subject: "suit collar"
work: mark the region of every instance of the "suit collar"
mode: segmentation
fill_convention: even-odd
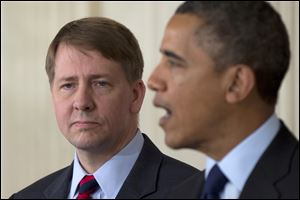
[[[286,127],[282,121],[281,123],[281,127],[278,133],[270,145],[259,160],[255,168],[250,175],[246,183],[240,196],[240,198],[280,198],[280,192],[276,187],[276,183],[283,177],[288,174],[292,158],[297,145],[297,141],[294,137]]]
[[[44,191],[43,193],[47,199],[62,198],[60,199],[67,198],[67,197],[69,193],[71,180],[72,179],[73,163],[72,161],[72,164],[69,166],[61,170],[61,174],[52,181],[49,185]]]
[[[163,159],[162,153],[159,151],[146,135],[143,134],[144,140],[144,144],[141,152],[133,168],[128,176],[116,198],[138,199],[146,196],[156,191],[156,186],[157,178],[160,166]]]

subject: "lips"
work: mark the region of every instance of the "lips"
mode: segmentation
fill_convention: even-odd
[[[100,125],[98,122],[90,121],[76,121],[71,124],[71,125],[76,127],[79,128],[85,129],[94,128]]]
[[[170,119],[172,115],[171,116],[171,111],[169,109],[162,107],[161,108],[165,109],[166,113],[161,117],[159,122],[160,126],[164,126]]]
[[[165,113],[160,119],[159,121],[159,125],[163,127],[164,126],[169,122],[172,116],[172,114],[173,114],[171,109],[169,108],[171,107],[157,98],[155,98],[153,102],[156,107],[164,109]]]

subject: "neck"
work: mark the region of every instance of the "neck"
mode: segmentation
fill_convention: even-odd
[[[215,160],[219,161],[231,151],[235,147],[248,136],[250,135],[266,121],[274,112],[274,108],[269,107],[267,108],[255,110],[253,109],[245,109],[240,112],[236,112],[228,117],[221,126],[219,126],[214,130],[214,133],[217,133],[214,138],[209,141],[198,150],[203,152],[207,155]]]

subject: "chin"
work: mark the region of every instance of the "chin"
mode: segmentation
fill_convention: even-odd
[[[189,137],[189,135],[184,135],[183,133],[185,132],[166,132],[165,137],[165,142],[167,146],[173,149],[180,149],[184,148],[193,149],[197,149],[198,145],[198,139],[197,141],[195,137]]]
[[[85,150],[87,150],[93,147],[94,145],[93,143],[84,141],[74,141],[76,142],[72,142],[72,145],[78,149]]]
[[[78,149],[85,150],[93,149],[101,147],[103,142],[100,138],[94,137],[92,137],[88,135],[82,135],[79,137],[73,138],[68,141],[72,144],[72,145]]]
[[[165,142],[167,146],[173,149],[180,149],[186,147],[183,144],[181,139],[183,138],[180,138],[173,136],[175,135],[170,134],[166,134],[165,137]]]

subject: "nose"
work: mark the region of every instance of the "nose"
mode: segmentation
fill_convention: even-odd
[[[79,87],[75,95],[74,103],[73,104],[73,108],[78,111],[83,111],[87,112],[91,111],[95,108],[95,104],[93,100],[92,93],[92,91],[86,87]]]
[[[148,80],[147,85],[150,89],[157,92],[160,91],[165,91],[167,88],[166,81],[165,83],[163,72],[161,70],[160,66],[157,66],[150,76]]]

